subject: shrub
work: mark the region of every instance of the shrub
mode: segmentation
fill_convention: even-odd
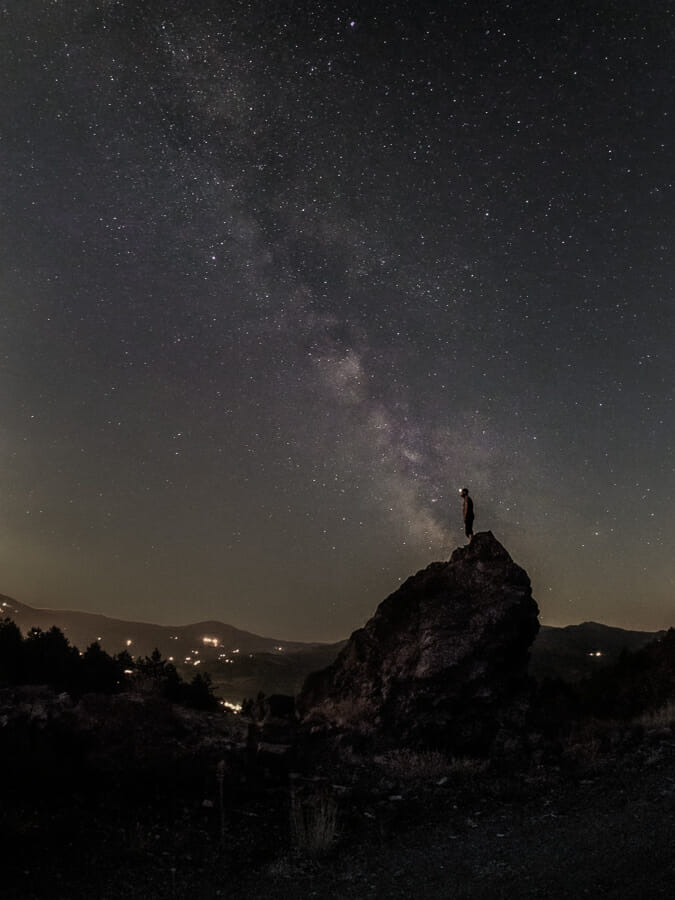
[[[399,749],[390,751],[377,757],[375,761],[391,776],[405,781],[434,780],[456,774],[472,776],[479,774],[485,771],[488,765],[487,761],[470,758],[448,758],[441,752],[432,750],[424,751],[417,751],[410,749]]]
[[[326,852],[335,842],[337,835],[338,808],[336,800],[326,787],[306,794],[293,790],[291,794],[290,821],[292,839],[294,847],[298,852],[313,856]]]

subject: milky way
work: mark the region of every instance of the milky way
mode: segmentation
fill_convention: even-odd
[[[360,625],[401,579],[464,543],[458,488],[469,486],[476,505],[476,530],[490,529],[529,573],[544,621],[560,625],[587,619],[651,629],[675,624],[673,410],[672,12],[661,2],[519,3],[357,4],[126,0],[7,0],[0,10],[1,135],[0,398],[0,591],[32,605],[64,606],[168,623],[214,618],[279,638],[338,640]]]

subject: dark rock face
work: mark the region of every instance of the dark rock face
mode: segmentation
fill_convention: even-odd
[[[299,714],[305,724],[339,730],[388,744],[438,746],[456,753],[487,753],[501,731],[508,730],[522,713],[528,685],[527,668],[530,646],[538,631],[538,607],[531,594],[530,579],[489,531],[476,534],[470,544],[455,551],[448,563],[436,562],[409,578],[398,590],[382,602],[369,622],[352,636],[331,667],[309,676],[298,699]]]

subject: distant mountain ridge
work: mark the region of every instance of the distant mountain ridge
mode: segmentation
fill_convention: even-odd
[[[0,595],[0,619],[10,617],[25,635],[34,626],[46,631],[54,625],[61,630],[72,645],[83,651],[95,641],[111,656],[125,649],[135,658],[148,656],[157,648],[164,658],[172,661],[187,680],[197,671],[211,674],[216,694],[234,702],[263,693],[296,693],[309,673],[330,663],[344,643],[297,642],[265,637],[238,629],[231,625],[212,620],[176,626],[169,626],[115,619],[101,614],[80,611],[30,607],[6,596]]]
[[[633,652],[665,635],[667,630],[651,632],[627,630],[590,621],[574,625],[560,627],[542,626],[532,648],[530,673],[539,680],[546,678],[561,678],[567,681],[578,681],[600,668],[616,663],[623,649]]]
[[[332,643],[288,641],[260,636],[214,620],[174,626],[128,621],[82,611],[34,608],[0,594],[0,618],[10,617],[25,634],[34,626],[46,630],[55,625],[61,630],[72,644],[83,650],[96,640],[110,655],[126,649],[135,657],[150,655],[156,647],[165,658],[172,659],[180,670],[195,669],[209,672],[222,695],[234,700],[264,692],[297,693],[307,675],[331,663],[347,641]],[[562,627],[542,625],[531,649],[530,673],[539,680],[549,677],[576,681],[617,660],[623,648],[634,651],[666,633],[633,631],[591,622]]]
[[[24,633],[34,626],[44,630],[56,624],[71,642],[81,650],[97,640],[108,653],[115,653],[127,648],[133,656],[150,654],[156,647],[165,655],[188,654],[197,650],[210,656],[237,651],[241,653],[280,652],[299,650],[320,646],[319,642],[312,643],[288,641],[265,637],[238,629],[231,625],[213,620],[180,625],[162,625],[118,619],[101,614],[82,611],[30,607],[6,596],[0,595],[0,616],[12,618]]]

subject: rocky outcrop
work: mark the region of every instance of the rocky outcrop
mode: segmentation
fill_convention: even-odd
[[[516,564],[490,531],[476,534],[470,544],[455,551],[449,562],[435,562],[408,579],[398,590],[382,602],[369,622],[354,634],[331,666],[309,676],[298,699],[298,710],[304,723],[319,729],[337,730],[385,744],[437,746],[456,753],[487,753],[499,734],[509,730],[522,712],[528,684],[527,671],[529,648],[539,629],[538,610],[526,572]]]

